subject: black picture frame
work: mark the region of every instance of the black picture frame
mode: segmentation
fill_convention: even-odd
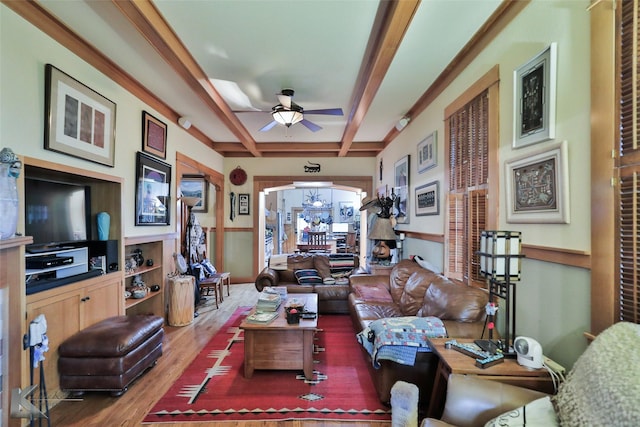
[[[61,153],[111,167],[115,166],[115,136],[116,104],[92,89],[50,64],[45,64],[45,122],[44,149]]]
[[[162,159],[166,159],[167,139],[167,124],[163,122],[146,111],[142,111],[142,151],[154,155]]]
[[[135,206],[135,225],[138,226],[170,225],[170,199],[171,177],[171,165],[170,165],[142,152],[138,152],[137,156]]]
[[[250,215],[250,195],[247,193],[240,193],[238,196],[238,214],[241,215]]]

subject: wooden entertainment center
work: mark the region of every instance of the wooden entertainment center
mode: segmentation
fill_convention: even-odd
[[[91,236],[97,236],[95,214],[106,210],[111,216],[109,236],[117,241],[117,265],[97,275],[75,274],[87,270],[87,248],[80,243],[76,247],[46,252],[29,253],[27,249],[34,242],[30,236],[0,241],[0,261],[15,268],[4,268],[1,279],[2,289],[10,304],[5,299],[5,317],[2,334],[7,357],[2,358],[3,385],[2,402],[2,425],[21,426],[21,420],[9,418],[9,404],[10,390],[19,387],[23,389],[30,384],[29,349],[23,349],[23,337],[28,333],[30,324],[40,313],[46,316],[48,327],[47,332],[50,348],[43,363],[48,398],[59,398],[63,395],[59,388],[57,364],[57,348],[64,340],[80,330],[108,317],[126,314],[151,313],[166,317],[166,278],[171,269],[173,253],[176,249],[177,232],[129,237],[123,236],[123,178],[30,158],[23,158],[25,176],[89,186],[95,197],[91,197]],[[35,273],[46,273],[55,281],[61,278],[68,283],[27,294],[26,278]],[[160,289],[139,299],[125,299],[125,287],[129,287],[135,275],[140,275],[147,286],[158,285]],[[60,256],[73,259],[68,264],[38,269],[26,269],[26,259],[43,255]],[[152,259],[152,265],[143,264],[134,271],[125,272],[125,256],[138,248],[147,260]],[[18,180],[21,215],[18,230],[24,231],[24,185],[22,176]]]

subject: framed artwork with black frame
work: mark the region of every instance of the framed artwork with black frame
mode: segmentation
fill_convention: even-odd
[[[506,161],[505,164],[506,172],[507,223],[569,223],[569,197],[567,143],[563,141],[536,153]]]
[[[518,148],[555,138],[556,83],[556,69],[557,43],[551,43],[547,48],[514,71],[514,124],[513,147]]]
[[[395,217],[397,223],[404,224],[409,224],[409,216],[408,212],[409,206],[409,199],[408,195],[410,172],[410,156],[406,155],[395,163],[394,172],[394,191],[396,198],[393,209],[393,214]]]
[[[434,181],[429,183],[416,187],[415,192],[415,208],[416,216],[439,215],[439,181]]]
[[[45,65],[45,129],[44,148],[48,150],[62,153],[108,166],[114,167],[115,151],[115,134],[116,104],[50,64]]]
[[[180,189],[182,196],[199,198],[200,200],[197,204],[192,207],[192,211],[204,213],[208,212],[208,196],[209,184],[203,175],[192,175],[186,174],[181,177],[180,184]]]
[[[170,225],[170,201],[171,169],[170,165],[144,153],[138,151],[137,156],[136,185],[135,208],[135,225]]]
[[[250,203],[249,205],[250,195],[247,193],[241,193],[239,194],[238,195],[238,214],[241,215],[250,215]]]
[[[142,138],[142,150],[147,153],[154,155],[162,159],[166,159],[167,137],[167,125],[146,111],[142,111],[142,129],[143,133]]]

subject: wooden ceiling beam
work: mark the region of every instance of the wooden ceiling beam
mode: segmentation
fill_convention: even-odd
[[[420,4],[420,0],[393,0],[389,1],[381,1],[360,72],[356,86],[356,91],[353,96],[354,101],[343,136],[340,156],[346,156],[350,150],[354,139],[377,93],[416,11]]]
[[[205,73],[151,1],[147,0],[112,0],[112,2],[167,63],[204,102],[210,109],[230,130],[253,156],[260,157],[261,153],[257,149],[255,141],[247,130],[215,88]]]

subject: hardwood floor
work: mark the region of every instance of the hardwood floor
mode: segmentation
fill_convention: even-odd
[[[121,427],[139,426],[145,415],[175,381],[211,338],[239,306],[251,306],[256,303],[258,294],[253,283],[232,285],[230,296],[226,296],[217,310],[213,300],[208,300],[198,308],[199,315],[190,326],[182,327],[165,326],[165,339],[163,345],[163,355],[156,366],[131,385],[126,393],[118,398],[112,397],[107,393],[86,393],[81,400],[64,400],[50,410],[51,426],[55,427],[72,426],[82,426]],[[358,426],[373,425],[381,427],[388,427],[392,423],[370,422],[361,423],[351,422],[330,422],[301,420],[278,422],[223,422],[215,424],[249,427],[297,427]],[[203,427],[204,423],[163,423],[161,424],[144,424],[150,427]]]

